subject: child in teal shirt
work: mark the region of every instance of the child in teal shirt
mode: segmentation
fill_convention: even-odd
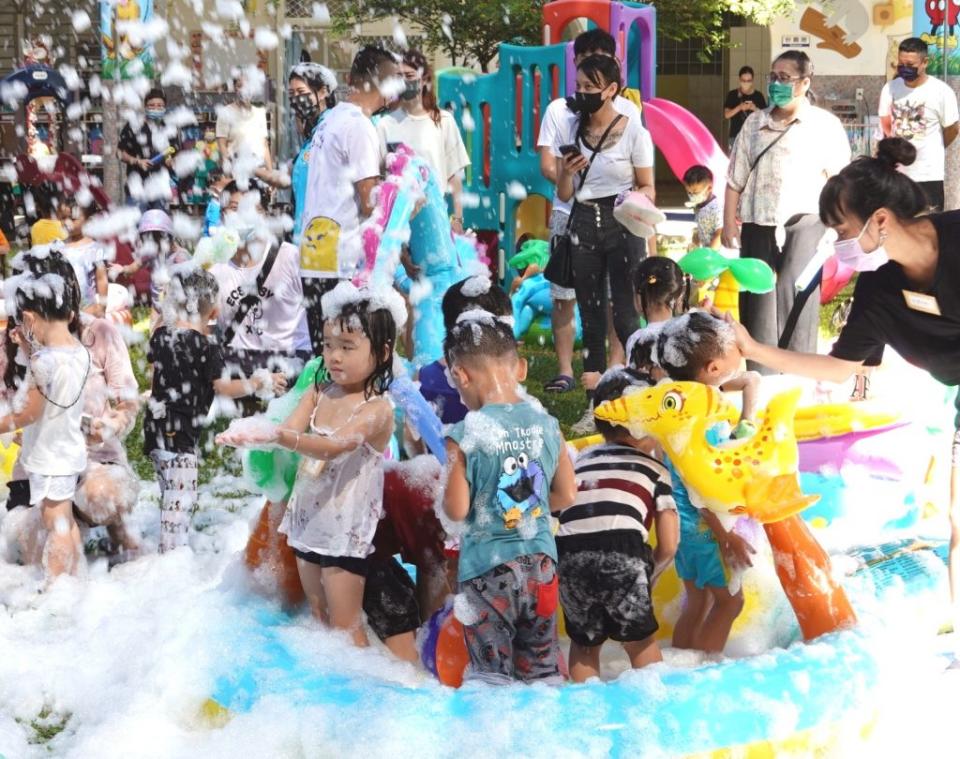
[[[520,394],[519,382],[526,378],[526,363],[518,355],[510,323],[487,312],[476,310],[464,313],[445,339],[444,348],[450,375],[470,413],[448,432],[449,475],[444,497],[444,511],[451,520],[464,522],[458,571],[459,593],[455,608],[463,627],[470,660],[467,677],[503,685],[514,680],[552,682],[561,681],[555,613],[558,601],[557,556],[549,515],[572,504],[576,495],[573,468],[555,419]]]

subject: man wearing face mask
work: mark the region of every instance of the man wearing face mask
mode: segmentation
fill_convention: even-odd
[[[248,377],[262,367],[294,378],[311,355],[303,304],[303,293],[300,277],[298,248],[288,243],[277,244],[276,238],[271,234],[269,220],[264,214],[266,190],[258,184],[245,193],[232,181],[224,189],[223,226],[235,232],[241,242],[230,261],[213,264],[210,271],[219,283],[218,321],[226,365],[238,370],[240,376]]]
[[[311,344],[317,356],[322,352],[322,295],[335,287],[339,280],[351,278],[357,271],[363,252],[359,226],[374,210],[373,190],[380,181],[380,153],[379,138],[370,117],[384,112],[403,90],[403,80],[399,77],[396,58],[384,49],[372,46],[361,49],[353,61],[349,77],[350,92],[347,97],[328,112],[315,131],[311,145],[300,249],[300,264]]]
[[[303,222],[303,213],[306,197],[310,150],[314,134],[321,120],[336,103],[337,80],[333,72],[324,66],[310,62],[301,62],[292,67],[288,79],[288,95],[297,128],[304,141],[294,161],[291,173],[291,180],[294,205],[292,241],[295,245],[299,245]]]
[[[838,117],[811,104],[808,99],[814,69],[808,56],[802,51],[786,50],[773,61],[768,79],[769,108],[749,115],[731,151],[725,195],[722,243],[727,248],[741,248],[741,257],[763,260],[777,273],[776,291],[764,294],[740,293],[740,312],[743,323],[757,340],[772,345],[782,344],[793,349],[815,351],[817,344],[819,305],[819,280],[805,287],[798,298],[797,281],[815,254],[825,229],[816,214],[818,198],[827,179],[849,163],[851,151],[846,132]]]
[[[167,209],[171,199],[169,167],[172,163],[173,157],[181,148],[181,141],[176,127],[166,124],[166,98],[162,89],[154,88],[148,92],[145,98],[145,118],[140,124],[130,120],[122,129],[118,145],[118,157],[127,167],[127,198],[145,210],[152,208]]]
[[[912,165],[903,167],[902,171],[920,185],[927,197],[930,210],[941,211],[944,207],[945,150],[956,138],[960,129],[960,117],[956,96],[952,89],[942,81],[927,75],[928,47],[922,39],[914,37],[901,41],[898,51],[897,77],[885,85],[881,92],[878,108],[881,126],[885,137],[897,136],[910,141],[917,150],[916,160]]]
[[[729,92],[724,103],[724,118],[730,121],[728,145],[732,146],[746,119],[751,113],[766,108],[767,102],[763,95],[755,89],[754,83],[755,73],[751,66],[742,66],[738,73],[739,87]]]

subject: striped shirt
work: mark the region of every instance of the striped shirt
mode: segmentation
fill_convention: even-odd
[[[559,518],[560,526],[556,539],[613,531],[637,531],[645,542],[656,512],[676,509],[672,491],[670,474],[664,465],[652,457],[632,447],[613,443],[605,443],[585,450],[578,456],[575,468],[578,491],[574,505],[563,511]]]

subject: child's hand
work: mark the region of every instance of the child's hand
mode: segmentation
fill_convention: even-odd
[[[282,395],[287,390],[287,378],[283,373],[277,372],[271,375],[273,391],[276,396]]]
[[[224,432],[216,436],[215,441],[218,445],[224,445],[239,448],[271,447],[277,443],[279,436],[279,430],[275,424],[263,422],[262,418],[252,417],[251,418],[234,420]]]
[[[742,568],[746,568],[752,566],[752,555],[756,553],[755,549],[751,546],[749,542],[739,535],[732,531],[726,533],[725,537],[719,541],[720,548],[724,561],[729,569]]]

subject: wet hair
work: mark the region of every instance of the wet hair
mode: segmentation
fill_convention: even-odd
[[[452,330],[461,314],[467,311],[476,309],[488,312],[496,317],[513,316],[513,309],[511,299],[504,290],[497,285],[491,282],[488,289],[482,293],[468,288],[469,294],[464,294],[462,290],[467,283],[473,281],[477,277],[469,277],[456,283],[447,289],[443,297],[441,307],[445,329],[448,334]]]
[[[684,174],[682,181],[684,185],[693,185],[705,182],[713,183],[714,179],[713,174],[709,168],[700,164],[696,164],[688,168]]]
[[[165,300],[171,300],[173,306],[179,310],[181,316],[192,317],[198,317],[202,320],[209,317],[216,305],[219,293],[219,283],[212,273],[204,269],[187,264],[187,268],[173,271]]]
[[[927,209],[928,202],[922,188],[898,169],[897,166],[908,166],[914,162],[917,150],[910,142],[902,138],[894,137],[881,140],[878,146],[876,157],[859,157],[826,182],[819,199],[819,212],[821,221],[828,226],[839,224],[851,215],[864,222],[879,208],[887,208],[901,221],[913,219]]]
[[[158,87],[154,87],[149,90],[144,99],[144,104],[153,99],[159,99],[163,100],[166,105],[167,99],[165,94],[163,90]]]
[[[655,357],[657,344],[662,323],[656,323],[639,330],[630,337],[627,344],[627,359],[630,367],[644,373],[648,373],[654,368],[659,366]]]
[[[14,297],[17,321],[22,321],[22,313],[29,310],[43,319],[54,321],[67,321],[70,333],[79,338],[81,332],[80,317],[81,292],[74,269],[59,249],[59,245],[55,245],[42,254],[27,252],[17,258],[14,264],[20,276],[16,281]]]
[[[19,345],[12,339],[11,332],[17,327],[17,322],[12,315],[8,317],[5,332],[4,351],[6,362],[3,378],[3,384],[9,390],[16,390],[24,380],[27,367],[18,363],[16,357],[20,349]]]
[[[421,80],[421,98],[424,109],[429,112],[434,123],[439,127],[441,119],[441,113],[434,88],[434,71],[427,58],[421,51],[411,48],[404,52],[402,59],[404,64],[419,71]]]
[[[335,90],[330,88],[330,83],[324,79],[323,72],[319,66],[309,61],[302,61],[291,69],[288,79],[288,83],[296,79],[303,81],[317,96],[322,89],[327,89],[327,95],[323,98],[327,109],[334,107],[337,102]]]
[[[743,76],[745,74],[749,74],[753,77],[755,77],[755,73],[752,67],[748,65],[740,67],[738,74],[738,78]]]
[[[58,208],[60,203],[60,194],[56,185],[51,182],[46,181],[35,186],[28,191],[33,200],[34,208],[34,215],[37,220],[50,218]]]
[[[809,56],[804,52],[800,50],[786,50],[778,55],[774,60],[773,63],[780,61],[788,61],[794,64],[800,77],[805,78],[809,78],[813,76],[814,68]]]
[[[654,386],[656,383],[650,375],[629,367],[613,367],[602,375],[593,392],[593,398],[594,408],[607,401],[615,400],[622,397],[629,388],[637,388],[642,389]],[[595,417],[596,431],[608,439],[613,438],[627,432],[625,428]]]
[[[349,81],[352,86],[359,87],[365,84],[378,84],[380,77],[380,72],[383,65],[396,61],[395,56],[384,48],[377,46],[366,46],[357,53],[352,63],[349,75]]]
[[[674,314],[681,313],[686,310],[690,295],[691,284],[690,279],[673,260],[665,256],[650,256],[642,261],[635,271],[635,288],[640,301],[641,314],[649,322],[647,308],[656,305],[668,305]]]
[[[735,337],[731,326],[724,321],[704,311],[694,310],[662,324],[658,334],[655,360],[671,379],[678,381],[696,381],[697,376],[708,363],[723,356],[735,342]]]
[[[619,93],[621,87],[621,68],[617,59],[606,55],[590,55],[579,63],[578,68],[592,84],[600,88],[604,88],[615,82]]]
[[[384,306],[371,310],[371,303],[369,299],[344,302],[336,315],[324,319],[324,324],[334,321],[342,331],[353,333],[360,332],[370,340],[372,353],[375,362],[374,371],[364,380],[364,395],[366,399],[385,393],[394,379],[393,371],[394,353],[396,343],[397,327],[390,310]],[[318,372],[315,381],[315,387],[319,390],[328,380],[325,372]]]
[[[246,194],[250,192],[257,192],[259,196],[259,202],[262,208],[266,210],[269,205],[269,190],[263,183],[255,179],[251,178],[246,189],[240,188],[236,179],[231,180],[222,190],[221,197],[226,196],[228,202],[223,204],[225,206],[229,204],[229,197],[236,193],[241,193]]]
[[[457,321],[447,333],[443,345],[445,358],[449,366],[467,363],[474,365],[488,363],[492,360],[515,362],[519,356],[512,327],[492,314],[478,310],[476,316],[468,313]]]
[[[598,52],[604,53],[608,56],[615,56],[616,52],[616,43],[614,37],[606,31],[600,28],[596,28],[584,32],[575,37],[573,50],[575,58],[577,57]]]
[[[910,37],[900,41],[898,48],[898,53],[914,53],[920,55],[924,60],[929,56],[929,49],[927,44],[922,38],[916,37]]]

